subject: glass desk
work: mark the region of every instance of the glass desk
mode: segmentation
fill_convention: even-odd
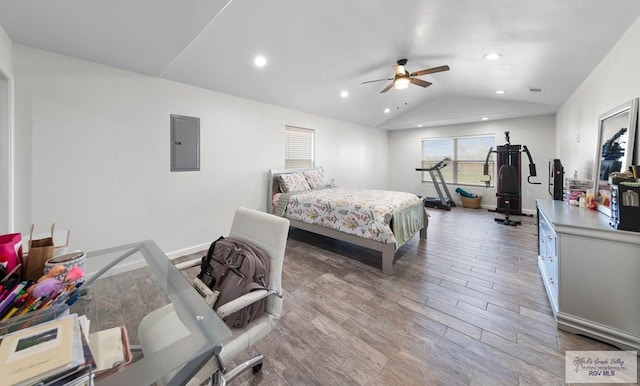
[[[117,372],[96,382],[97,386],[119,385],[151,385],[165,375],[181,367],[169,384],[181,385],[185,383],[210,359],[220,351],[220,342],[231,336],[231,331],[212,309],[193,288],[190,283],[153,241],[149,240],[87,253],[87,277],[81,289],[85,292],[71,307],[71,312],[86,315],[90,321],[90,332],[123,325],[127,328],[131,345],[138,345],[137,331],[140,320],[150,312],[170,302],[188,331],[184,338],[151,355],[137,358],[134,354],[134,361]]]

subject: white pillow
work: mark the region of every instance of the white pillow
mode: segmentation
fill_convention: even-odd
[[[326,186],[323,168],[317,169],[303,172],[305,178],[311,189],[320,189],[326,187]]]

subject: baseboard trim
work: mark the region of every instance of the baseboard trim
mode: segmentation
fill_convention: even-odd
[[[125,260],[108,271],[101,277],[107,277],[145,267],[146,263],[143,257],[138,254],[137,256],[133,256]],[[180,257],[209,249],[210,243],[204,243],[170,252],[164,254],[171,260],[174,260]],[[87,277],[92,275],[96,272],[87,272]]]
[[[197,245],[193,246],[170,252],[165,253],[170,260],[173,260],[180,257],[198,252],[200,252],[208,249],[211,243],[204,243]]]

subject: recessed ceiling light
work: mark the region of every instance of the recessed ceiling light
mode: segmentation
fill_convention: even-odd
[[[348,91],[344,90],[340,93],[341,98],[347,98],[349,94]]]
[[[385,114],[391,113],[389,112],[391,111],[390,108],[385,108],[384,111]]]
[[[422,124],[418,124],[417,127],[420,128],[424,126]]]
[[[506,94],[506,91],[502,90],[498,90],[494,92],[497,94],[501,94],[499,95]]]
[[[489,53],[484,55],[484,58],[488,60],[497,60],[501,58],[502,56],[501,54],[495,53]]]
[[[264,56],[260,55],[259,55],[254,58],[254,62],[255,66],[259,67],[263,67],[267,64],[267,60]]]
[[[488,120],[490,118],[486,117],[482,117],[481,120],[484,121]]]

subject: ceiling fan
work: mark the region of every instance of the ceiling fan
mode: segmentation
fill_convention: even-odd
[[[408,60],[406,59],[399,59],[394,67],[395,74],[393,78],[387,78],[361,82],[363,84],[388,80],[393,81],[380,92],[384,93],[388,91],[392,88],[401,89],[407,88],[411,84],[417,85],[425,88],[431,85],[433,83],[416,78],[417,77],[425,75],[449,70],[450,69],[447,65],[425,69],[411,73],[405,70],[405,66]]]

